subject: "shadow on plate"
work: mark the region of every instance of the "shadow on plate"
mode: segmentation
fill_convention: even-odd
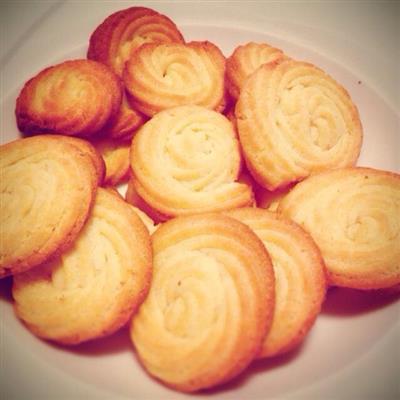
[[[245,384],[253,377],[257,374],[266,372],[273,369],[276,369],[289,363],[301,354],[306,346],[307,339],[305,341],[294,349],[284,354],[269,358],[256,360],[251,363],[248,368],[235,378],[224,384],[217,386],[214,388],[203,390],[196,394],[202,395],[200,394],[216,395],[233,390],[235,390]]]
[[[329,289],[327,296],[322,308],[322,313],[328,315],[342,317],[350,317],[357,314],[361,314],[375,311],[391,304],[399,300],[400,298],[400,286],[398,286],[393,288],[367,291],[352,289],[335,287]]]
[[[133,349],[129,335],[129,326],[127,325],[111,335],[103,338],[96,339],[80,344],[71,346],[63,345],[41,339],[45,343],[55,348],[88,356],[100,356],[106,354],[111,354]],[[12,277],[7,277],[0,280],[0,301],[3,301],[12,304],[13,299],[11,290],[12,286]]]
[[[12,302],[12,296],[11,292],[12,284],[12,277],[11,276],[4,278],[0,279],[0,300],[3,300],[8,302]]]

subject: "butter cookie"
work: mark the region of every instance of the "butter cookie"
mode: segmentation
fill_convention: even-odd
[[[265,188],[272,191],[278,188],[303,179],[312,174],[330,169],[353,166],[358,158],[362,141],[362,128],[357,108],[344,88],[326,73],[312,64],[291,60],[285,60],[262,65],[245,82],[235,109],[240,140],[248,169],[258,183]]]
[[[152,257],[149,233],[133,209],[118,196],[99,187],[93,209],[85,226],[71,248],[56,259],[14,277],[12,292],[15,303],[15,310],[17,315],[36,336],[70,345],[105,336],[114,332],[125,324],[137,309],[146,296],[150,286],[152,266]]]
[[[294,220],[310,233],[321,250],[327,269],[329,281],[333,285],[348,287],[358,289],[380,289],[400,284],[400,175],[392,172],[362,167],[356,167],[329,171],[310,177],[296,185],[279,203],[278,212]]]
[[[245,225],[232,218],[219,214],[204,214],[176,218],[161,225],[152,236],[154,260],[153,280],[149,295],[133,319],[131,327],[131,337],[141,362],[150,374],[175,389],[190,392],[218,385],[231,379],[245,369],[258,353],[271,323],[274,307],[274,274],[268,254],[259,238]]]

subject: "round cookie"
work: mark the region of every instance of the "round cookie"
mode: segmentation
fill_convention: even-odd
[[[262,65],[279,60],[287,59],[287,57],[282,50],[273,47],[265,43],[260,43],[250,42],[246,44],[236,47],[231,56],[227,59],[226,66],[226,82],[228,90],[231,96],[237,101],[242,87],[246,79],[258,68]]]
[[[370,168],[356,167],[329,171],[310,177],[296,185],[279,203],[278,212],[294,220],[310,233],[321,250],[327,269],[329,281],[332,285],[361,289],[376,289],[389,287],[400,283],[400,174]]]
[[[78,139],[55,135],[41,135],[34,137],[16,140],[0,147],[1,194],[0,203],[1,210],[0,277],[25,271],[43,262],[67,248],[76,237],[85,222],[93,202],[99,179],[99,165],[95,150],[87,143]]]
[[[122,77],[126,62],[134,50],[145,43],[166,43],[184,43],[182,35],[174,23],[167,17],[149,8],[143,7],[131,7],[116,12],[107,17],[95,30],[91,36],[87,56],[90,59],[103,63],[113,70],[118,76]],[[135,131],[145,122],[146,117],[131,105],[126,95],[124,94],[121,106],[116,118],[107,131],[107,136],[116,139],[127,138],[133,135]]]
[[[131,327],[131,337],[141,362],[149,373],[167,385],[176,389],[190,392],[218,385],[231,379],[245,369],[258,353],[272,320],[274,305],[274,277],[271,262],[263,244],[247,226],[222,214],[204,214],[176,218],[161,225],[152,236],[154,260],[153,280],[149,295],[133,319]]]
[[[55,133],[74,136],[92,136],[97,134],[110,124],[116,116],[121,104],[122,88],[119,78],[106,66],[95,61],[87,60],[71,60],[46,68],[25,84],[17,99],[15,112],[18,127],[24,134]]]
[[[12,292],[15,303],[15,312],[35,335],[61,343],[71,345],[111,334],[124,325],[139,306],[147,294],[150,285],[152,261],[150,238],[149,233],[133,209],[118,196],[99,187],[94,206],[89,219],[72,247],[57,259],[14,277]]]
[[[174,43],[157,44],[157,43],[144,44],[135,51],[127,62],[123,77],[127,90],[131,97],[130,102],[134,107],[146,115],[151,116],[163,110],[178,106],[193,104],[220,111],[225,107],[226,100],[224,84],[225,78],[225,58],[217,46],[207,41],[205,42],[191,42],[186,44]]]
[[[226,212],[225,214],[236,219],[249,226],[263,242],[271,258],[275,274],[275,291],[276,295],[274,316],[270,331],[264,341],[259,358],[272,357],[290,351],[302,342],[312,327],[319,313],[325,297],[326,287],[326,279],[324,263],[319,250],[312,238],[299,226],[288,219],[281,217],[276,213],[257,208],[243,208]]]
[[[251,189],[247,184],[236,182],[240,169],[241,159],[238,141],[231,123],[226,117],[214,111],[198,106],[181,106],[158,113],[140,129],[133,139],[130,155],[131,159],[132,179],[135,190],[141,198],[166,219],[174,216],[225,210],[252,204],[253,198]]]
[[[326,73],[312,64],[291,60],[285,60],[262,65],[246,81],[241,91],[235,110],[240,140],[248,169],[259,184],[265,188],[272,191],[278,188],[303,179],[312,174],[334,168],[353,166],[358,158],[362,141],[362,128],[357,109],[346,90]]]
[[[98,61],[103,63],[110,67],[117,75],[122,76],[126,61],[130,58],[131,53],[137,48],[146,43],[184,43],[182,35],[175,24],[166,16],[146,7],[131,7],[116,12],[107,17],[95,30],[91,36],[87,56],[90,59]]]

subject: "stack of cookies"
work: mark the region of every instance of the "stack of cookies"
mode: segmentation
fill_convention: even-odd
[[[329,285],[361,289],[383,289],[400,285],[400,174],[356,166],[362,143],[362,127],[358,111],[347,91],[323,70],[307,62],[295,60],[281,50],[262,42],[239,45],[227,59],[214,43],[206,41],[186,42],[177,26],[168,17],[145,7],[131,7],[108,16],[91,34],[86,59],[72,60],[44,69],[25,84],[16,102],[16,123],[25,137],[1,146],[1,224],[0,277],[13,276],[12,290],[15,313],[36,336],[70,346],[111,334],[129,322],[132,343],[144,368],[162,383],[181,391],[195,391],[219,385],[240,374],[254,359],[272,357],[292,350],[304,340],[318,316]]]

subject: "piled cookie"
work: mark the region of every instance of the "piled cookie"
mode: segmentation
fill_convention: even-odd
[[[145,7],[133,7],[113,13],[91,35],[86,60],[70,60],[43,70],[25,84],[16,102],[17,126],[26,137],[1,146],[1,222],[0,277],[12,275],[15,313],[36,336],[64,344],[72,345],[109,335],[129,322],[131,340],[144,369],[166,385],[181,391],[195,391],[219,385],[237,376],[256,358],[272,357],[292,350],[304,340],[320,313],[328,285],[365,289],[390,288],[400,284],[400,177],[397,173],[355,166],[362,145],[362,128],[358,111],[347,91],[324,71],[309,63],[295,60],[281,50],[262,42],[239,45],[227,59],[216,45],[207,41],[186,42],[176,25],[167,17]],[[115,189],[127,181],[125,199]]]

